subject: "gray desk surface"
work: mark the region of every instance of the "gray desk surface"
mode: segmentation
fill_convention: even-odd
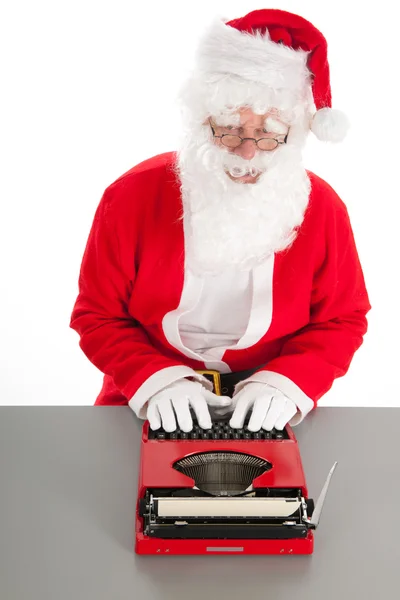
[[[134,554],[134,522],[140,443],[140,423],[128,407],[1,407],[0,415],[0,599],[5,600],[159,600],[204,600],[217,597],[238,600],[261,593],[263,598],[301,600],[374,599],[378,597],[399,598],[400,549],[399,522],[400,473],[399,408],[319,408],[294,430],[300,446],[310,496],[316,498],[334,461],[338,461],[315,540],[314,554],[309,556],[142,556]]]

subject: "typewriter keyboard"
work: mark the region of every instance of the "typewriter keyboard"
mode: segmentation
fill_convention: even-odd
[[[246,427],[246,422],[243,429],[232,429],[228,423],[220,422],[214,422],[211,429],[201,429],[198,425],[194,425],[192,431],[188,432],[184,432],[179,429],[172,432],[165,432],[162,428],[154,431],[149,428],[148,438],[160,440],[275,440],[290,439],[286,429],[282,430],[273,429],[272,431],[260,430],[256,432],[249,431]]]

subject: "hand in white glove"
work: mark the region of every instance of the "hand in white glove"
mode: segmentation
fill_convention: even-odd
[[[175,382],[154,395],[150,399],[148,403],[147,414],[151,429],[156,430],[162,426],[165,431],[170,432],[175,430],[179,427],[182,431],[187,432],[191,431],[193,427],[193,421],[190,411],[190,407],[194,410],[199,426],[204,429],[210,429],[212,426],[211,417],[208,409],[208,405],[218,407],[226,407],[232,404],[232,398],[225,396],[219,396],[208,390],[199,382],[183,379]]]
[[[252,413],[247,427],[251,431],[257,431],[263,429],[270,431],[275,428],[281,431],[297,412],[297,408],[296,404],[280,391],[268,384],[256,382],[248,382],[244,386],[238,393],[233,396],[233,403],[234,411],[229,423],[232,428],[242,428],[247,414],[252,407]]]

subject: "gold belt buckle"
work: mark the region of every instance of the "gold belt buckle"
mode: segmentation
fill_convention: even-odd
[[[221,396],[221,383],[220,372],[216,370],[194,370],[198,373],[204,375],[211,375],[213,378],[214,393]]]

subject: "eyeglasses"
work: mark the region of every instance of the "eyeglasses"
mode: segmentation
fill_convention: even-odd
[[[209,122],[213,135],[213,137],[221,139],[221,143],[227,147],[232,148],[236,148],[240,146],[245,140],[250,140],[254,141],[259,149],[263,151],[270,151],[276,149],[278,145],[286,143],[289,132],[288,130],[283,141],[280,141],[274,138],[262,138],[258,139],[252,138],[243,138],[237,135],[228,134],[224,134],[220,136],[215,134],[215,130],[209,118]]]

